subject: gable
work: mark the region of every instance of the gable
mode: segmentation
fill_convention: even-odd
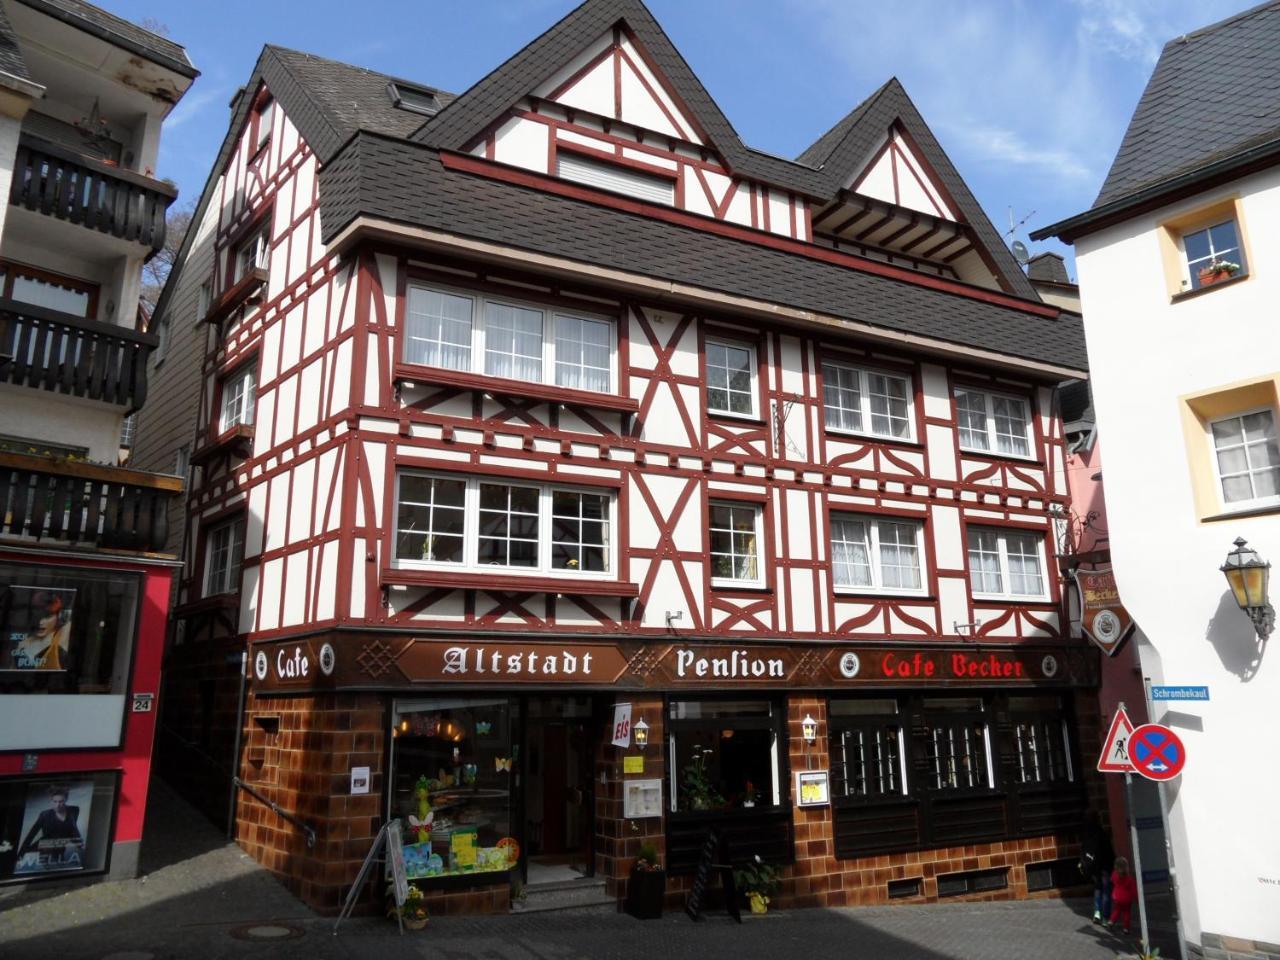
[[[896,126],[891,129],[860,171],[852,176],[845,186],[855,192],[914,210],[953,221],[959,219],[944,190],[929,176],[928,169],[901,130]]]
[[[697,123],[681,107],[668,82],[653,68],[641,47],[626,30],[616,27],[603,34],[533,91],[534,96],[570,108],[621,121],[641,129],[703,145]]]

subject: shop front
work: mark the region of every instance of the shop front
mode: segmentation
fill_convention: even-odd
[[[1087,764],[1098,737],[1091,720],[1097,658],[1088,650],[1061,647],[760,644],[514,641],[505,638],[405,637],[334,633],[255,645],[251,715],[301,715],[312,702],[339,716],[349,703],[351,739],[334,732],[335,752],[295,760],[299,770],[332,761],[327,782],[350,787],[351,799],[334,795],[318,819],[321,833],[344,820],[350,844],[388,818],[403,822],[406,870],[439,911],[505,910],[513,891],[594,876],[620,901],[641,843],[657,845],[666,870],[668,909],[683,902],[709,831],[716,830],[737,863],[760,858],[782,870],[780,905],[831,905],[971,896],[1021,896],[1074,884],[1074,840],[1093,781]],[[257,811],[242,827],[251,840],[269,814]],[[374,748],[343,752],[345,742]]]

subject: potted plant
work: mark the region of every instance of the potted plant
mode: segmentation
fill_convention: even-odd
[[[1235,276],[1241,269],[1239,264],[1225,259],[1215,258],[1197,271],[1200,287],[1208,286]]]
[[[389,884],[387,894],[389,902],[387,910],[387,917],[394,918],[398,912],[403,925],[412,930],[421,930],[427,926],[429,917],[425,902],[425,898],[420,888],[411,883],[408,887],[406,898],[402,907],[397,907],[395,900],[394,884]]]
[[[745,894],[752,914],[766,914],[771,897],[776,894],[779,887],[778,871],[770,865],[763,862],[759,855],[754,855],[753,860],[745,866],[734,871],[735,884]]]
[[[665,872],[659,860],[656,846],[651,842],[645,842],[641,846],[629,876],[625,906],[626,912],[637,919],[658,919],[662,916],[665,893]]]
[[[705,811],[724,807],[724,799],[712,782],[706,764],[707,755],[711,752],[710,748],[695,748],[695,757],[684,769],[682,781],[682,791],[684,800],[689,810],[698,811]]]

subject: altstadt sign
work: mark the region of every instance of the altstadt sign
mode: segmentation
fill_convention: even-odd
[[[569,686],[602,689],[677,689],[690,687],[834,689],[871,686],[1022,685],[1086,686],[1096,682],[1097,655],[1087,649],[1020,645],[808,643],[739,644],[657,641],[598,642],[422,637],[332,633],[323,637],[255,644],[255,689],[260,693],[345,689],[415,690],[424,686],[555,687]]]

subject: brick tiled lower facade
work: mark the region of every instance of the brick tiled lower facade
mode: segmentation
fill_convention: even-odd
[[[243,790],[238,796],[236,841],[308,904],[325,913],[337,912],[378,832],[385,808],[383,793],[391,697],[379,694],[341,693],[289,698],[250,696],[246,708],[240,777],[251,787],[315,829],[315,845],[308,847],[304,833]],[[776,907],[831,907],[888,903],[890,882],[919,879],[918,894],[893,898],[895,902],[933,902],[939,900],[1002,900],[1061,895],[1059,887],[1028,892],[1027,865],[1076,858],[1079,849],[1073,834],[1040,836],[844,860],[836,858],[831,806],[792,809],[794,862],[784,866]],[[623,793],[627,779],[667,779],[665,705],[661,694],[628,695],[634,721],[644,717],[651,731],[642,774],[624,773],[623,755],[642,753],[610,746],[606,720],[601,720],[594,752],[594,838],[596,875],[605,878],[608,894],[624,901],[630,867],[644,842],[652,842],[666,862],[666,818],[625,819]],[[806,745],[800,723],[809,714],[827,730],[826,700],[820,695],[788,697],[786,712],[790,771],[829,768],[825,735]],[[506,912],[510,906],[510,886],[505,877],[501,883],[436,889],[424,882],[429,910],[440,915]],[[939,875],[1000,868],[1007,870],[1003,888],[951,897],[939,897]],[[1079,753],[1087,757],[1097,752],[1097,723],[1087,695],[1077,697]],[[681,909],[693,878],[688,876],[668,876],[666,908]],[[367,765],[372,773],[369,794],[350,795],[350,768]],[[381,909],[381,880],[362,892],[360,910]],[[1102,798],[1099,786],[1089,781],[1093,803]],[[607,703],[597,716],[612,715]]]

